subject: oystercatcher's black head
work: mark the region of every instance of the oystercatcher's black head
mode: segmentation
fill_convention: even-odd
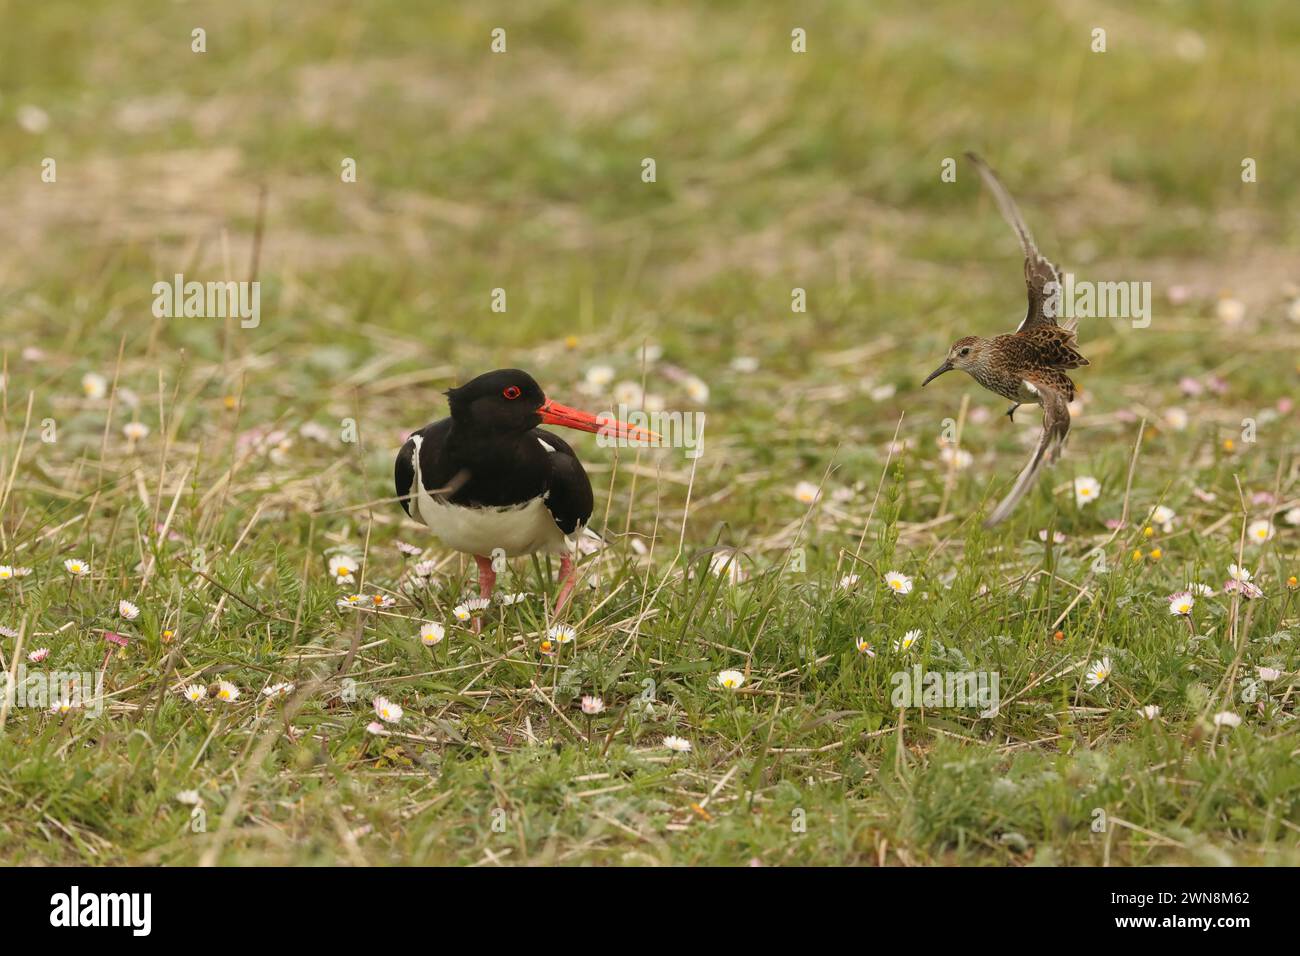
[[[460,387],[449,389],[446,393],[453,419],[478,431],[502,433],[525,432],[537,427],[542,423],[541,409],[546,399],[541,388],[529,374],[519,369],[500,369],[480,375]]]
[[[507,434],[527,432],[543,424],[558,425],[589,432],[595,432],[648,442],[658,442],[659,436],[653,432],[606,417],[601,417],[547,399],[540,386],[528,373],[517,369],[500,369],[480,375],[464,385],[446,391],[452,416],[455,422],[481,434]]]

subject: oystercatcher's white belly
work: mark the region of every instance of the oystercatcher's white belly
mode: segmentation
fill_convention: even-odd
[[[499,507],[470,507],[448,503],[425,493],[416,497],[419,517],[447,547],[465,553],[488,556],[499,550],[509,557],[544,551],[559,553],[572,550],[573,546],[560,529],[541,496],[519,505]]]

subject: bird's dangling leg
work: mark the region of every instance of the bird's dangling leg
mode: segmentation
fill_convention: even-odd
[[[490,599],[494,590],[496,575],[491,558],[475,554],[475,560],[478,566],[479,578],[479,592],[481,598]],[[481,619],[476,616],[473,620],[472,631],[478,634],[481,630]]]
[[[1015,403],[1009,407],[1005,413],[1010,420],[1014,422],[1014,412],[1019,408],[1021,403]]]
[[[557,594],[554,611],[557,615],[568,601],[576,581],[576,573],[572,558],[567,554],[563,554],[560,559],[559,580],[559,590]]]

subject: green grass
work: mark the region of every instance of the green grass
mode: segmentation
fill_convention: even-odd
[[[48,646],[41,670],[100,670],[108,629],[131,639],[108,659],[102,717],[10,707],[0,734],[0,858],[19,863],[1300,864],[1300,745],[1295,728],[1300,530],[1282,518],[1300,503],[1297,326],[1287,315],[1297,294],[1300,11],[1288,2],[992,7],[827,3],[785,14],[737,3],[412,4],[58,6],[0,1],[0,134],[0,191],[9,231],[0,259],[6,381],[0,418],[0,563],[34,570],[0,585],[5,668]],[[706,420],[705,452],[611,450],[574,437],[597,492],[596,524],[608,538],[564,618],[579,634],[554,657],[541,654],[555,567],[520,559],[501,584],[530,598],[486,612],[481,634],[455,624],[450,610],[473,589],[473,563],[443,550],[391,502],[391,463],[403,433],[446,413],[441,391],[491,367],[525,367],[557,398],[600,411],[613,399],[583,380],[595,364]],[[1007,423],[1003,402],[955,375],[918,387],[957,336],[1008,331],[1024,306],[1016,244],[966,168],[944,184],[939,164],[973,148],[1006,180],[1047,253],[1083,278],[1152,281],[1154,322],[1084,321],[1083,403],[1066,456],[1002,528],[984,532],[978,518],[1008,487],[1037,428],[1032,408]],[[247,278],[261,188],[266,187],[261,326],[151,316],[154,280]],[[928,670],[997,672],[1001,711],[894,707],[891,675],[917,664]],[[342,611],[326,563],[335,552],[361,556],[364,591],[398,598],[384,613]],[[1216,587],[1187,620],[1169,615],[1165,596],[1194,580]],[[971,467],[953,471],[937,454],[946,419],[958,419]],[[1264,596],[1249,602],[1221,592],[1231,562],[1249,566]],[[437,572],[415,591],[397,539],[419,544]],[[368,733],[376,695],[406,709],[388,737]],[[238,701],[190,704],[181,688],[235,683]],[[710,571],[715,549],[739,549],[740,580]],[[416,639],[422,620],[445,622],[449,637],[432,651]],[[87,371],[118,383],[110,398],[82,394]],[[1242,542],[1245,527],[1267,518],[1277,531],[1268,543]],[[1073,478],[1098,479],[1099,500],[1076,506]],[[16,121],[27,105],[45,111],[49,128],[32,133]],[[1178,513],[1169,532],[1142,521],[1161,502]],[[1247,307],[1239,328],[1217,317],[1224,295]],[[292,440],[273,454],[248,440],[271,429]],[[715,675],[733,667],[748,675],[738,692],[723,691]],[[1114,673],[1091,689],[1084,669],[1105,656]],[[708,382],[707,403],[691,402],[681,374]],[[885,589],[890,570],[915,579],[906,598]],[[599,693],[608,709],[588,723],[577,703]],[[73,556],[94,569],[73,585],[62,564]],[[134,418],[152,430],[132,447],[121,426]],[[800,481],[823,487],[812,508],[794,495]],[[495,26],[508,29],[508,54],[487,51]],[[269,702],[258,691],[283,680],[297,691]],[[789,52],[793,27],[808,30],[808,54]],[[1108,29],[1108,53],[1089,51],[1094,26]],[[339,181],[342,158],[357,159],[358,183]],[[197,790],[202,827],[176,795]],[[1242,158],[1258,160],[1259,182],[1241,183]],[[208,53],[189,51],[193,27],[207,29]],[[683,756],[661,747],[670,733],[694,744]],[[1182,395],[1184,376],[1224,389]],[[496,287],[509,293],[505,316],[488,311]],[[790,312],[793,287],[807,289],[808,312]],[[42,158],[57,160],[57,183],[40,182]],[[641,182],[642,158],[656,158],[658,182]],[[123,598],[142,608],[132,623],[115,615]],[[923,636],[908,652],[892,647],[911,628]],[[351,418],[360,441],[335,440]]]

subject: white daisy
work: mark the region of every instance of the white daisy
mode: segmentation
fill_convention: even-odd
[[[1296,507],[1288,510],[1283,517],[1287,524],[1294,526],[1300,526],[1300,507]]]
[[[84,560],[73,558],[65,560],[64,565],[65,569],[71,574],[75,576],[83,576],[90,573],[90,566]]]
[[[854,574],[849,574],[842,577],[838,584],[839,588],[846,590],[852,589],[859,583],[860,579],[858,575]]]
[[[855,640],[855,645],[858,652],[866,656],[875,658],[876,654],[873,645],[865,639],[859,639]]]
[[[1181,592],[1170,596],[1169,601],[1169,611],[1170,615],[1186,616],[1190,615],[1195,603],[1194,599],[1189,592]]]
[[[745,678],[742,672],[735,670],[723,670],[717,676],[717,682],[722,687],[731,690],[737,689],[743,685]]]
[[[224,702],[231,703],[238,699],[240,695],[240,691],[238,687],[230,681],[222,680],[217,683],[217,690],[215,694],[215,698]]]
[[[1230,564],[1228,568],[1229,577],[1234,581],[1242,583],[1250,582],[1252,579],[1252,575],[1250,571],[1235,564]]]
[[[468,607],[464,603],[453,607],[452,613],[456,620],[462,623],[469,621],[472,615]]]
[[[1217,592],[1213,587],[1197,582],[1189,582],[1186,590],[1192,594],[1198,596],[1209,597],[1214,596]]]
[[[614,381],[615,371],[610,365],[595,365],[586,370],[584,377],[586,384],[594,389],[602,389]]]
[[[918,629],[914,629],[906,632],[902,638],[895,640],[893,647],[895,651],[906,651],[911,649],[920,638],[923,633]]]
[[[118,610],[121,617],[126,620],[134,620],[138,618],[140,612],[138,606],[126,600],[120,600]]]
[[[295,688],[295,684],[291,682],[279,682],[263,688],[261,694],[268,699],[273,699],[285,697],[292,693]]]
[[[330,556],[329,563],[329,572],[337,584],[352,583],[355,579],[355,573],[359,570],[360,562],[349,556],[341,555]]]
[[[0,565],[0,581],[12,579],[14,576],[13,567],[6,565]]]
[[[132,442],[141,441],[147,437],[150,431],[149,427],[144,423],[136,421],[125,423],[122,430],[125,437]]]
[[[1281,675],[1281,671],[1275,668],[1260,666],[1256,668],[1259,679],[1265,682],[1271,682],[1279,679]]]
[[[957,470],[963,470],[969,467],[973,462],[973,455],[963,448],[946,446],[939,451],[939,459],[944,465],[952,467]]]
[[[81,383],[84,395],[91,399],[102,399],[107,394],[108,382],[103,376],[95,373],[88,373],[83,376]]]
[[[710,395],[710,390],[708,385],[704,381],[697,377],[691,375],[684,383],[684,387],[689,398],[694,402],[698,404],[703,404],[707,403]]]
[[[603,700],[597,696],[586,695],[581,698],[580,706],[584,714],[589,716],[593,716],[604,711],[605,707]]]
[[[1094,477],[1085,476],[1074,479],[1074,488],[1077,506],[1082,506],[1098,498],[1101,488],[1100,484]]]
[[[665,748],[671,751],[682,753],[690,752],[693,746],[687,739],[676,736],[670,735],[664,737],[662,743]]]
[[[50,710],[50,714],[66,714],[78,705],[67,698],[60,698],[51,705]]]
[[[1271,539],[1274,535],[1274,530],[1271,522],[1264,520],[1258,520],[1251,523],[1247,529],[1247,537],[1252,540],[1258,543],[1263,543]]]
[[[383,721],[389,723],[396,723],[400,721],[404,712],[402,707],[384,697],[375,697],[373,704],[375,714]]]
[[[440,643],[445,637],[445,629],[442,624],[434,622],[426,622],[421,627],[419,633],[420,642],[427,647],[433,647]]]
[[[884,577],[884,582],[890,590],[899,595],[906,595],[912,592],[913,586],[913,582],[911,578],[897,571],[890,571]]]
[[[1089,687],[1095,688],[1107,680],[1112,672],[1112,664],[1109,657],[1103,657],[1102,659],[1095,661],[1089,666],[1087,674],[1087,682]]]
[[[1172,509],[1164,505],[1158,505],[1152,511],[1149,519],[1152,524],[1160,527],[1163,532],[1168,533],[1172,531],[1172,523],[1176,515]]]
[[[820,491],[818,485],[807,481],[799,481],[794,488],[794,495],[801,503],[810,505],[816,502],[820,497]]]
[[[1242,718],[1236,714],[1228,711],[1223,711],[1215,714],[1212,719],[1215,726],[1220,727],[1227,727],[1234,728],[1239,726],[1242,722]]]
[[[1161,715],[1161,709],[1158,705],[1150,704],[1140,708],[1139,713],[1148,720],[1155,720]]]
[[[206,698],[207,694],[207,690],[205,686],[198,684],[189,684],[183,690],[183,695],[190,701],[194,703],[200,702]]]
[[[548,636],[551,641],[559,645],[563,645],[574,641],[576,634],[576,629],[570,625],[557,624],[552,626],[548,631]]]

